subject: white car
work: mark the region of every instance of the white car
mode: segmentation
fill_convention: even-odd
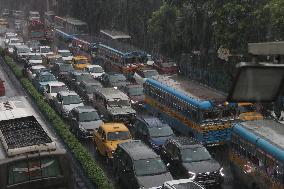
[[[27,61],[28,65],[39,65],[43,64],[43,62],[41,54],[37,53],[31,53],[29,54],[28,63]]]
[[[36,74],[44,71],[48,71],[48,70],[45,66],[41,65],[34,65],[36,66],[32,66],[26,69],[28,70],[26,72],[28,77],[31,81],[35,78]]]
[[[46,55],[50,55],[54,54],[49,46],[40,46],[39,49],[39,53],[43,56],[45,57]]]
[[[14,48],[14,55],[17,60],[20,61],[28,57],[30,53],[30,50],[28,46],[24,45],[16,45]]]
[[[146,80],[147,78],[151,78],[151,77],[159,75],[159,73],[154,69],[140,69],[142,70],[138,70],[134,73],[133,78],[135,81],[137,83],[142,85]]]
[[[18,38],[10,38],[8,43],[7,44],[6,48],[8,49],[8,52],[12,54],[14,52],[14,48],[15,46],[19,46],[23,44],[22,43],[20,39]]]
[[[205,188],[196,182],[190,179],[181,179],[179,180],[174,180],[165,182],[163,186],[162,185],[162,189],[174,189],[187,188],[192,189],[190,188],[195,189],[205,189]],[[153,187],[155,188],[151,188],[149,189],[154,189],[158,187]]]
[[[6,33],[5,34],[4,42],[6,46],[8,44],[10,39],[13,38],[17,38],[17,34],[15,33],[8,32]]]
[[[94,78],[98,78],[104,74],[105,72],[103,68],[101,66],[97,65],[87,65],[85,69],[85,71],[90,73]]]
[[[55,98],[54,97],[52,102],[56,111],[64,118],[67,118],[69,113],[73,108],[81,106],[85,106],[84,105],[82,100],[76,92],[72,91],[60,91],[62,92],[58,92]]]
[[[149,66],[153,66],[154,64],[154,60],[153,60],[151,55],[149,54],[147,54],[147,63],[145,63]]]
[[[56,81],[51,81],[53,82],[49,82],[45,87],[44,92],[45,99],[46,98],[49,102],[53,100],[53,98],[55,98],[58,92],[64,91],[68,91],[68,89],[66,85],[62,82]]]
[[[68,50],[58,50],[58,54],[61,55],[63,60],[69,62],[71,62],[73,58],[73,57],[72,53]]]

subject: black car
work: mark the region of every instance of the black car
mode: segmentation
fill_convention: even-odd
[[[55,63],[51,69],[51,70],[56,77],[60,80],[63,80],[61,79],[65,77],[63,76],[69,73],[69,72],[73,72],[74,70],[73,66],[71,64],[63,63]]]
[[[139,140],[133,140],[125,142],[119,144],[114,154],[114,159],[113,164],[115,175],[119,182],[124,188],[133,189],[147,188],[156,187],[161,187],[165,181],[173,180],[173,179],[167,168],[159,156],[151,149]]]
[[[89,106],[78,106],[80,107],[76,107],[69,112],[68,119],[70,123],[70,130],[79,138],[89,138],[93,137],[93,133],[96,128],[100,128],[98,127],[103,124],[103,123],[99,116],[97,112],[93,107]]]
[[[129,83],[124,75],[119,73],[106,73],[102,75],[99,79],[104,87],[117,87],[119,88],[124,87]]]
[[[188,178],[194,180],[202,185],[207,186],[215,186],[220,185],[223,181],[223,169],[218,162],[213,159],[205,147],[194,139],[186,137],[174,137],[167,140],[163,146],[161,150],[161,156],[165,163],[169,164],[169,167],[173,175],[178,178]]]
[[[136,139],[140,139],[141,140],[152,148],[158,153],[159,153],[161,148],[166,141],[168,139],[174,136],[174,134],[171,128],[168,124],[163,123],[162,121],[155,117],[149,116],[142,116],[137,118],[136,122],[133,128],[134,128],[133,134]]]
[[[98,81],[95,80],[92,82],[81,81],[77,89],[77,92],[84,101],[88,104],[90,104],[93,98],[93,94],[95,91],[97,89],[102,87],[101,83]]]
[[[71,90],[75,90],[76,91],[81,81],[92,82],[96,81],[95,80],[92,76],[92,75],[86,72],[80,70],[76,70],[72,72],[70,72],[61,79],[65,82],[65,83]]]

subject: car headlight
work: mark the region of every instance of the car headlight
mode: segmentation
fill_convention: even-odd
[[[132,100],[131,99],[131,103],[134,104],[138,103],[138,101]]]
[[[225,176],[223,166],[219,171],[220,174],[223,178]]]
[[[190,172],[188,172],[189,178],[190,179],[194,180],[196,176],[196,173],[188,171]]]

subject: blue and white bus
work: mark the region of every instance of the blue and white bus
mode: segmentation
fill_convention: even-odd
[[[251,188],[258,189],[284,189],[284,125],[273,120],[256,120],[254,121],[247,121],[234,124],[232,128],[232,138],[230,152],[230,163],[233,174]]]

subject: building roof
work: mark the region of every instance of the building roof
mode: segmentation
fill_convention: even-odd
[[[105,97],[105,98],[109,100],[120,99],[127,100],[130,98],[127,95],[118,89],[112,88],[98,88],[97,91],[99,93]]]
[[[160,156],[155,153],[152,149],[145,145],[142,141],[138,140],[132,140],[118,144],[118,145],[122,148],[135,160],[147,159],[154,158],[159,158]]]
[[[120,31],[112,30],[100,30],[101,33],[104,34],[109,37],[113,39],[130,39],[131,37],[131,36]]]

